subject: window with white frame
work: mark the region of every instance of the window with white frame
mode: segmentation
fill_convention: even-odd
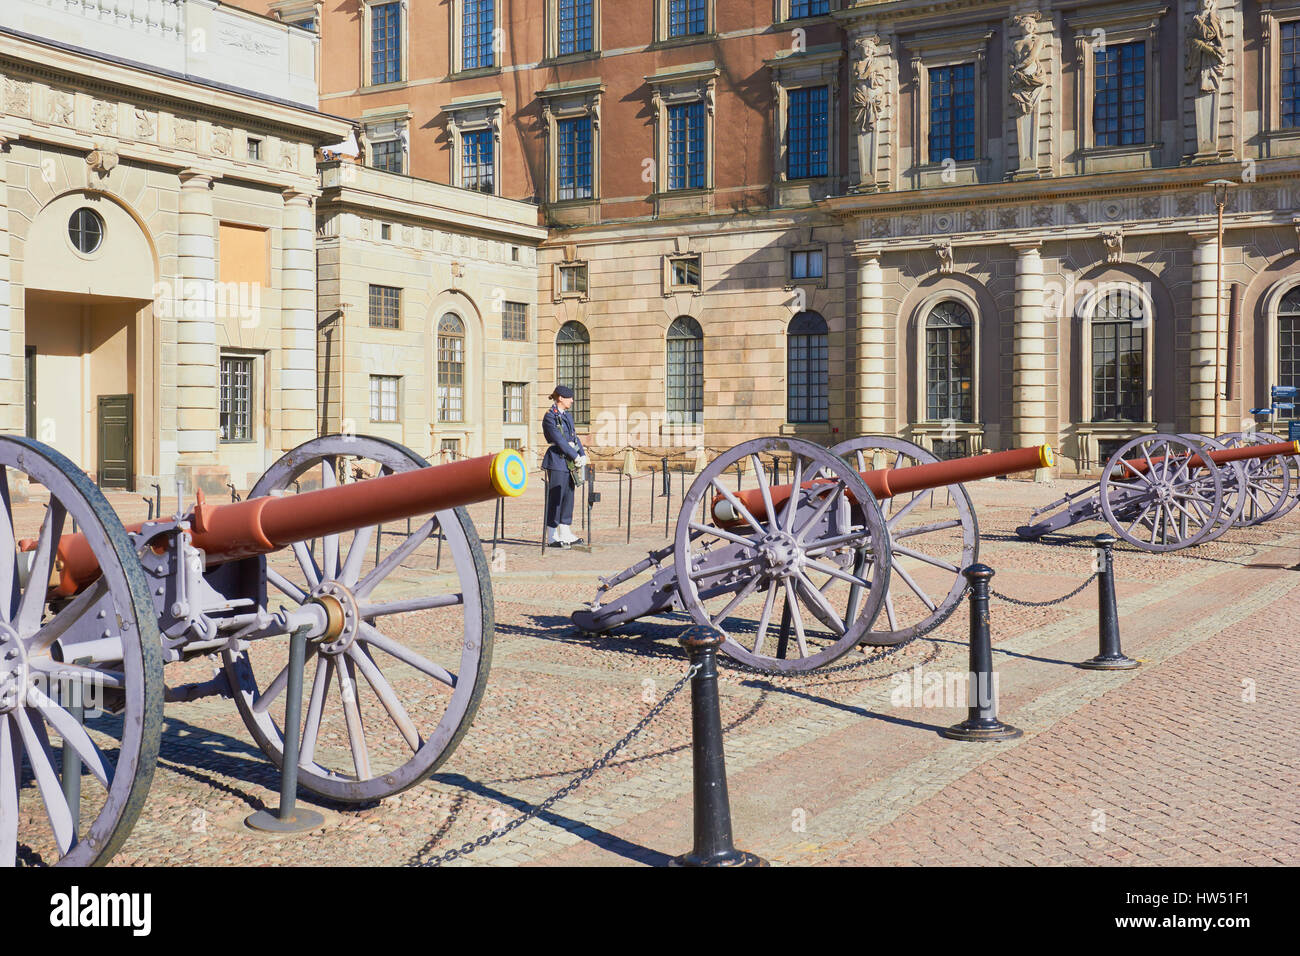
[[[562,57],[596,52],[599,48],[600,20],[600,0],[547,0],[546,48],[548,57]]]
[[[398,403],[400,376],[380,375],[371,375],[369,379],[370,391],[370,421],[375,422],[398,422]]]
[[[486,96],[460,98],[443,108],[447,118],[448,141],[452,154],[450,184],[491,194],[500,192],[500,120],[504,102],[499,93]]]
[[[558,287],[561,295],[586,296],[588,291],[588,270],[586,262],[561,263],[558,267]]]
[[[913,183],[918,186],[980,182],[988,153],[986,129],[985,104],[988,98],[986,56],[992,32],[981,28],[929,32],[906,39],[913,77],[912,116]]]
[[[464,422],[465,402],[466,335],[464,325],[460,317],[453,313],[446,313],[439,322],[437,332],[437,413],[439,422]]]
[[[824,255],[824,249],[819,248],[791,250],[789,264],[789,272],[791,280],[795,282],[802,282],[824,278],[825,274]]]
[[[592,130],[592,119],[588,116],[561,119],[557,123],[557,146],[556,157],[557,179],[556,186],[558,200],[589,199],[593,197]]]
[[[1300,152],[1300,0],[1258,0],[1261,34],[1259,87],[1263,92],[1261,99],[1261,131],[1268,140],[1270,155],[1293,154]]]
[[[490,194],[495,192],[495,131],[490,128],[465,131],[462,135],[462,172],[461,185],[466,188]]]
[[[520,302],[502,301],[502,339],[508,341],[517,341],[524,342],[528,341],[527,305]]]
[[[711,62],[683,68],[673,67],[646,78],[651,90],[651,103],[655,121],[655,147],[654,182],[660,215],[683,211],[705,211],[692,203],[712,201],[690,196],[667,197],[665,193],[709,190],[713,189],[714,133],[714,98],[719,69]]]
[[[926,316],[924,333],[926,388],[926,403],[925,420],[932,421],[974,422],[973,316],[965,305],[955,300],[945,300],[934,305]]]
[[[1092,422],[1120,421],[1139,422],[1146,419],[1146,330],[1150,322],[1144,301],[1129,289],[1119,288],[1103,293],[1093,306],[1090,325]]]
[[[1300,285],[1291,289],[1283,295],[1276,309],[1277,335],[1277,373],[1275,381],[1278,386],[1300,387]],[[1296,417],[1293,410],[1282,414],[1286,418]]]
[[[701,264],[699,255],[669,257],[669,280],[670,288],[677,290],[686,289],[699,289],[701,285]]]
[[[1158,44],[1161,17],[1170,9],[1162,0],[1157,2],[1090,7],[1065,19],[1075,38],[1074,77],[1077,141],[1083,157],[1096,150],[1150,149],[1159,138],[1160,74]]]
[[[818,312],[802,311],[792,319],[787,330],[787,420],[791,423],[826,423],[829,419],[829,331],[825,320]]]
[[[503,424],[525,424],[526,395],[526,383],[518,382],[503,382]]]
[[[390,118],[383,117],[365,120],[364,127],[366,149],[369,154],[369,165],[374,168],[400,174],[407,173],[408,146],[407,115]]]
[[[1285,128],[1293,128],[1300,127],[1300,19],[1279,24],[1279,71],[1280,125]]]
[[[366,6],[369,47],[369,85],[378,85],[399,82],[403,79],[403,38],[404,16],[403,3],[398,0],[370,3]]]
[[[657,42],[688,42],[709,36],[716,30],[714,21],[716,0],[655,0],[655,38]]]
[[[600,103],[604,87],[598,80],[549,87],[541,92],[543,131],[547,139],[548,180],[547,185],[547,203],[588,202],[598,199],[600,192]]]
[[[219,426],[221,442],[250,442],[254,440],[255,357],[246,355],[228,354],[223,353],[220,357]]]
[[[843,52],[839,44],[800,51],[783,52],[765,62],[771,72],[774,129],[781,131],[773,140],[773,166],[778,192],[778,204],[789,201],[804,202],[827,195],[838,173],[836,106],[839,94],[839,70]]]
[[[705,107],[702,101],[675,104],[668,107],[668,189],[672,190],[705,188],[705,144],[706,136]]]
[[[833,9],[832,0],[780,0],[783,11],[783,19],[791,20],[828,15]]]
[[[459,0],[461,11],[461,69],[466,70],[482,69],[496,66],[495,53],[495,0]]]
[[[828,176],[829,168],[828,160],[829,152],[830,99],[828,86],[816,86],[789,90],[786,128],[787,156],[786,173],[789,180]]]
[[[369,284],[369,327],[375,328],[400,329],[400,310],[401,292],[400,288]]]

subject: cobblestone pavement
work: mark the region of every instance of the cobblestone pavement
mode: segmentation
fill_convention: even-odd
[[[779,864],[1300,863],[1300,757],[1298,750],[1300,648],[1287,625],[1300,610],[1300,509],[1293,515],[1180,554],[1152,555],[1121,547],[1115,552],[1124,650],[1146,662],[1135,672],[1091,672],[1070,665],[1096,653],[1096,589],[1058,606],[1036,610],[993,601],[992,620],[1001,717],[1026,731],[1020,740],[996,744],[958,743],[936,733],[965,716],[964,699],[908,707],[905,693],[928,676],[966,672],[966,608],[933,633],[877,663],[836,675],[770,680],[725,669],[720,691],[736,843]],[[542,552],[537,544],[540,492],[506,503],[507,525],[494,564],[497,636],[488,690],[470,733],[430,781],[380,803],[357,808],[306,798],[328,814],[321,830],[293,838],[255,837],[240,822],[251,810],[277,804],[278,774],[254,744],[230,700],[168,704],[161,759],[145,812],[115,864],[402,864],[426,847],[438,854],[487,832],[553,793],[633,726],[686,670],[675,636],[685,618],[638,622],[605,637],[583,637],[566,616],[594,593],[597,575],[617,571],[665,542],[662,499],[651,522],[646,478],[636,486],[631,544],[613,520],[618,495],[612,478],[603,478],[592,551]],[[689,703],[685,693],[608,767],[546,813],[454,865],[660,864],[691,847]],[[996,568],[995,589],[1038,601],[1063,594],[1092,573],[1091,525],[1055,544],[1020,542],[1011,532],[1033,506],[1079,484],[990,481],[970,485],[983,535],[980,559]],[[202,661],[168,667],[168,683],[203,679],[212,669]],[[447,575],[421,564],[402,568],[413,590]],[[482,537],[492,536],[493,504],[470,509]],[[124,518],[144,517],[138,496],[114,495]]]

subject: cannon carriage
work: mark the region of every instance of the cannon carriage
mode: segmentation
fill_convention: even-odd
[[[861,437],[828,449],[802,440],[772,437],[743,442],[712,461],[695,480],[682,501],[673,543],[602,582],[594,600],[571,616],[575,625],[588,633],[603,633],[645,616],[684,610],[695,622],[720,629],[724,636],[723,650],[740,663],[763,670],[786,673],[807,672],[829,664],[860,644],[887,646],[904,642],[938,625],[955,610],[966,588],[960,572],[978,558],[978,525],[962,482],[1051,466],[1051,446],[1044,445],[941,462],[920,446],[893,437]],[[728,487],[727,477],[740,462],[748,465],[755,487],[744,491]],[[791,478],[778,485],[777,470]],[[625,591],[622,586],[646,578]]]
[[[466,504],[523,493],[527,478],[523,459],[513,451],[432,467],[412,450],[383,439],[343,434],[309,440],[272,466],[242,502],[213,507],[199,495],[192,509],[125,528],[100,491],[65,456],[34,440],[0,436],[0,527],[12,545],[0,548],[0,866],[24,861],[84,865],[106,862],[121,847],[143,806],[159,751],[164,701],[231,696],[258,746],[279,766],[283,760],[287,673],[285,642],[273,640],[298,632],[308,640],[308,698],[299,743],[298,780],[307,790],[339,801],[357,803],[381,799],[418,783],[448,758],[468,728],[486,685],[494,626],[488,569]],[[432,546],[435,537],[454,565],[443,589],[429,593],[427,574],[410,581],[403,567]],[[9,492],[11,477],[45,489],[49,501],[31,538]],[[219,662],[211,679],[165,688],[162,666],[207,657]],[[339,484],[342,461],[363,461],[377,477],[354,484]],[[386,548],[376,539],[384,523],[426,518]],[[297,485],[321,486],[295,495]]]

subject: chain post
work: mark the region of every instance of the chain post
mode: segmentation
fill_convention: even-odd
[[[650,476],[649,490],[650,508],[650,516],[649,520],[652,525],[655,520],[655,498],[656,496],[654,492],[656,472],[655,466],[651,465],[649,470]]]
[[[632,520],[633,494],[633,486],[634,476],[629,474],[628,477],[627,509],[626,522],[626,538],[625,543],[630,544],[630,536]]]
[[[733,866],[768,866],[767,862],[755,855],[735,848],[733,841],[718,693],[717,651],[724,640],[713,628],[696,625],[686,629],[678,641],[686,648],[693,665],[692,692],[692,722],[694,833],[694,846],[690,853],[674,858],[669,865],[698,867]]]
[[[1110,533],[1100,533],[1093,540],[1097,547],[1100,566],[1098,574],[1099,583],[1098,604],[1099,655],[1076,665],[1081,668],[1100,670],[1126,670],[1140,667],[1140,662],[1126,656],[1122,651],[1121,646],[1114,584],[1113,561],[1113,549],[1118,539]]]
[[[942,730],[941,734],[950,739],[975,742],[993,742],[1019,738],[1022,734],[1021,730],[1000,721],[997,716],[997,703],[992,670],[992,658],[989,622],[989,582],[994,575],[993,569],[977,562],[963,571],[969,585],[970,626],[969,635],[970,657],[968,696],[968,720]]]

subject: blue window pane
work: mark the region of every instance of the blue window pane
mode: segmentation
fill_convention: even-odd
[[[829,0],[790,0],[789,11],[789,18],[793,19],[828,14],[830,9]]]
[[[948,159],[963,161],[975,159],[975,90],[974,63],[932,68],[929,72],[930,102],[929,159],[934,164]]]
[[[463,31],[462,43],[463,49],[463,68],[470,69],[491,67],[495,65],[493,42],[493,34],[495,21],[494,0],[464,0]]]
[[[700,102],[670,106],[669,111],[669,130],[668,153],[669,166],[668,189],[705,188],[705,160],[704,151],[705,121],[704,104]]]
[[[1283,127],[1300,127],[1300,21],[1291,21],[1280,24],[1281,51],[1280,56],[1280,91],[1281,121]]]
[[[557,147],[557,186],[558,200],[592,198],[592,180],[591,147],[592,133],[590,116],[571,119],[561,120],[557,123],[558,142]]]
[[[494,193],[494,139],[492,129],[470,131],[463,135],[463,152],[462,183],[464,187],[487,193]]]
[[[673,37],[704,34],[706,30],[706,0],[669,0],[669,36]]]
[[[1145,105],[1145,42],[1137,42],[1108,46],[1094,51],[1095,80],[1093,118],[1095,144],[1099,146],[1138,145],[1146,142]]]
[[[787,148],[787,178],[792,179],[820,177],[828,175],[828,88],[824,86],[790,90],[788,95]]]
[[[593,0],[559,0],[558,15],[558,53],[562,55],[580,52],[588,52],[592,50],[593,19]]]
[[[399,81],[401,76],[400,53],[400,2],[371,5],[372,85]]]

